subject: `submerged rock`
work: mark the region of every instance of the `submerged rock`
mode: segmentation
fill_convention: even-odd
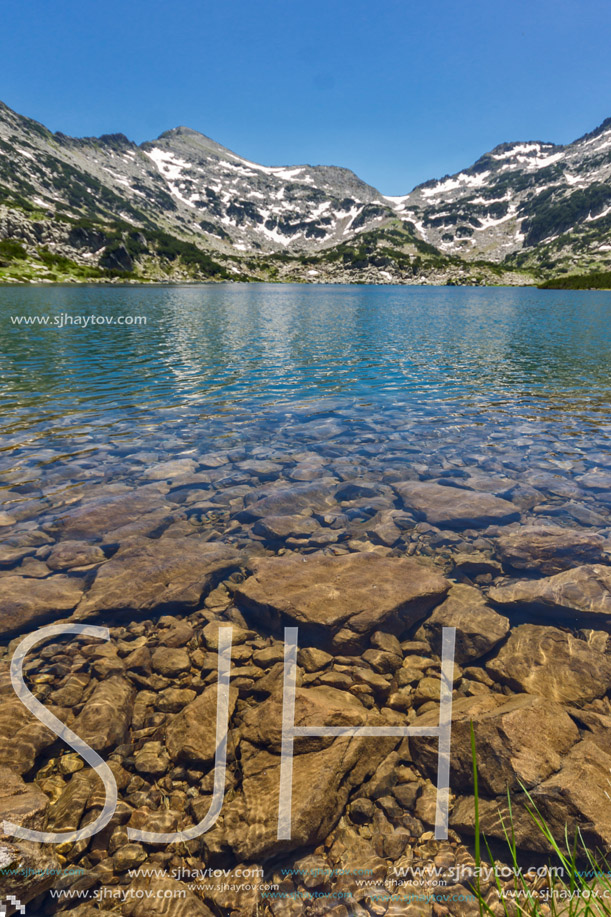
[[[40,830],[44,828],[45,818],[50,799],[34,784],[27,784],[10,768],[0,765],[0,901],[6,901],[8,895],[16,896],[22,903],[26,904],[56,884],[60,865],[54,848],[46,848],[38,844],[3,834],[3,823],[8,821],[29,829]]]
[[[224,544],[205,541],[195,536],[180,539],[168,538],[148,540],[119,552],[99,569],[93,584],[76,611],[75,619],[82,620],[102,612],[123,610],[148,611],[175,608],[195,608],[206,590],[218,576],[229,573],[237,564],[239,556],[235,550]]]
[[[395,738],[362,738],[352,737],[328,738],[304,737],[296,740],[293,762],[291,839],[277,838],[277,822],[280,768],[281,704],[278,699],[271,699],[246,717],[240,749],[243,775],[242,793],[226,807],[223,836],[238,858],[252,859],[319,843],[325,839],[340,817],[353,790],[363,784],[375,771],[399,740]],[[382,725],[384,721],[376,712],[369,713],[358,701],[345,692],[329,688],[312,688],[298,691],[295,723],[300,726],[345,725]]]
[[[79,541],[63,541],[55,544],[46,560],[47,566],[54,571],[60,571],[106,562],[106,556],[99,546]]]
[[[56,575],[41,579],[13,575],[3,577],[1,581],[2,597],[0,608],[0,636],[26,632],[41,624],[59,617],[64,617],[77,606],[83,593],[84,586],[82,580],[64,575]]]
[[[253,531],[271,540],[284,540],[288,538],[305,538],[311,535],[320,528],[319,524],[311,517],[303,515],[281,515],[277,516],[269,516],[258,520],[255,524]]]
[[[209,685],[200,696],[190,703],[170,721],[166,731],[166,748],[171,758],[175,761],[185,763],[211,764],[214,760],[217,743],[222,738],[217,733],[217,685]],[[229,693],[229,720],[233,714],[237,702],[238,690],[231,686]]]
[[[548,822],[555,838],[564,837],[567,823],[569,827],[569,837],[573,836],[571,829],[578,826],[587,843],[607,850],[611,844],[611,807],[608,803],[609,777],[611,770],[611,755],[590,739],[586,739],[575,746],[562,762],[562,767],[538,788],[534,797],[536,804]]]
[[[127,737],[130,724],[135,693],[130,683],[121,676],[113,675],[98,684],[89,698],[75,722],[74,731],[96,751],[104,753],[123,743]]]
[[[163,499],[168,490],[167,485],[154,483],[142,486],[118,495],[102,498],[87,502],[59,516],[52,527],[61,534],[62,539],[86,539],[97,540],[104,534],[132,523],[141,522],[143,516],[158,511],[163,507],[167,508],[167,514],[171,515],[172,509]]]
[[[533,802],[555,840],[561,845],[565,837],[572,839],[578,829],[582,839],[590,849],[608,850],[611,840],[611,808],[607,803],[609,772],[611,768],[611,756],[588,738],[575,744],[562,761],[561,768],[530,790],[532,802],[519,791],[512,793],[510,813],[505,793],[494,799],[479,798],[480,829],[488,836],[506,841],[506,829],[510,826],[519,849],[549,853],[551,849],[544,834],[529,813]],[[475,834],[475,815],[474,800],[472,796],[458,799],[451,813],[450,824],[454,830],[466,834]]]
[[[546,698],[522,694],[511,697],[489,694],[455,700],[453,705],[452,723],[451,785],[454,792],[473,791],[473,769],[471,739],[471,723],[475,734],[480,789],[484,795],[501,795],[509,789],[519,790],[521,784],[531,789],[560,769],[563,758],[580,738],[579,730],[562,706]],[[412,738],[409,745],[418,753],[413,757],[420,765],[424,765],[433,778],[437,764],[437,745],[432,739]],[[414,726],[433,724],[438,710],[414,720]]]
[[[611,488],[611,472],[597,469],[588,472],[577,479],[580,485],[588,489],[604,491],[608,492]]]
[[[369,714],[357,698],[345,691],[326,686],[319,686],[307,688],[296,688],[294,725],[298,727],[312,725],[341,726],[362,726],[366,724]],[[283,721],[283,705],[281,693],[277,693],[262,703],[248,710],[244,716],[241,731],[242,738],[254,745],[278,754],[281,748]],[[294,741],[294,753],[318,750],[331,744],[334,739],[306,736],[297,736]]]
[[[363,552],[337,556],[315,555],[303,556],[295,555],[260,560],[255,573],[236,589],[236,601],[246,609],[257,615],[258,620],[271,626],[289,622],[302,626],[304,641],[314,635],[338,648],[359,648],[370,633],[381,628],[401,632],[424,616],[447,593],[450,583],[432,569],[410,558],[382,557],[377,554]]]
[[[536,580],[526,580],[509,585],[490,589],[489,600],[510,610],[519,607],[530,608],[540,613],[568,615],[577,612],[589,615],[611,616],[611,567],[596,564],[579,566],[544,579]]]
[[[8,767],[0,765],[0,832],[5,819],[26,828],[36,828],[40,826],[49,803],[48,797],[34,784],[26,784],[15,771]]]
[[[20,774],[26,774],[32,770],[39,755],[56,741],[56,735],[33,716],[14,694],[3,698],[0,707],[0,766],[6,766]],[[50,707],[51,712],[58,714],[57,708]]]
[[[457,628],[456,639],[455,660],[459,665],[474,660],[486,654],[505,637],[509,630],[509,619],[492,610],[479,590],[466,585],[458,584],[452,586],[447,597],[422,624],[414,637],[428,641],[436,654],[441,655],[442,627],[453,627]]]
[[[263,495],[249,503],[240,514],[240,518],[246,521],[255,521],[269,516],[294,515],[304,511],[310,512],[314,510],[323,512],[337,505],[332,495],[332,487],[337,481],[333,478],[322,478],[316,482],[298,485],[289,488],[285,486],[266,490]]]
[[[127,917],[214,917],[213,912],[184,883],[168,876],[147,876],[142,873],[121,892],[121,912]]]
[[[540,695],[552,700],[567,703],[586,702],[605,695],[611,685],[611,657],[601,650],[570,633],[552,627],[524,624],[512,630],[509,638],[496,657],[487,663],[487,671],[496,679],[506,684],[512,689]]]
[[[178,478],[183,475],[193,474],[197,468],[197,462],[192,459],[186,458],[166,461],[156,464],[145,471],[144,478],[153,481],[166,481]]]
[[[570,568],[583,564],[600,562],[603,558],[604,539],[597,533],[564,528],[557,526],[524,526],[499,538],[497,544],[498,554],[505,565],[514,569],[538,570],[546,576],[553,575]]]
[[[160,646],[153,652],[151,660],[153,670],[167,677],[175,677],[185,672],[189,671],[191,664],[188,652],[181,648],[173,648],[165,646]]]
[[[432,525],[454,529],[479,528],[494,524],[502,524],[517,520],[520,516],[520,509],[511,502],[488,493],[482,493],[451,486],[446,486],[432,482],[417,482],[409,481],[392,485],[401,497],[406,508],[412,511]]]

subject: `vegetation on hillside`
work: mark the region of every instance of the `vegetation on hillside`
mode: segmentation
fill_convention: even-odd
[[[204,251],[192,242],[182,240],[156,228],[135,228],[132,224],[117,221],[109,225],[86,218],[75,218],[65,214],[54,218],[53,225],[63,241],[52,245],[53,251],[46,245],[35,245],[22,239],[11,238],[0,240],[0,280],[22,282],[138,280],[246,280],[254,278],[242,272],[239,259],[228,255],[218,258],[215,253]],[[79,250],[85,254],[96,253],[95,261],[77,260]]]
[[[538,285],[540,289],[590,290],[611,290],[611,271],[598,271],[584,274],[571,274],[564,276],[554,277]]]
[[[481,260],[467,261],[457,255],[447,254],[419,238],[412,222],[393,218],[385,220],[380,226],[331,247],[308,253],[282,251],[270,254],[243,253],[201,248],[196,242],[175,236],[159,228],[120,220],[109,221],[66,213],[39,215],[21,211],[21,238],[5,239],[0,245],[0,280],[12,282],[157,281],[226,281],[400,283],[431,283],[451,285],[487,285],[530,282],[528,270]],[[32,244],[32,237],[43,240],[41,244]]]

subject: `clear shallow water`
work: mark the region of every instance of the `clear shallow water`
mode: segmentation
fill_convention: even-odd
[[[14,511],[27,500],[32,518],[34,497],[44,499],[39,512],[49,513],[76,489],[94,497],[96,484],[117,481],[136,483],[146,463],[234,448],[238,458],[271,456],[290,465],[298,451],[351,455],[360,465],[359,475],[378,474],[405,463],[426,478],[460,468],[508,473],[528,480],[536,473],[552,473],[574,490],[561,498],[596,502],[595,512],[606,511],[606,495],[582,489],[577,479],[587,470],[610,467],[611,333],[611,293],[498,289],[240,285],[204,285],[179,287],[0,287],[1,499]],[[60,315],[147,316],[147,326],[43,327],[12,325],[10,315]],[[551,500],[558,500],[549,481],[542,489]]]

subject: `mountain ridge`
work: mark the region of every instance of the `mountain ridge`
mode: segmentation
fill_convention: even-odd
[[[611,268],[611,118],[568,145],[539,141],[504,141],[459,172],[419,184],[405,195],[384,195],[346,167],[327,165],[267,166],[250,161],[198,131],[180,124],[139,145],[120,132],[79,139],[51,130],[0,102],[0,238],[44,247],[83,266],[143,275],[144,262],[168,276],[166,261],[177,260],[184,267],[184,252],[169,260],[152,237],[164,234],[220,262],[222,275],[253,279],[286,279],[288,263],[297,280],[374,280],[378,282],[453,282],[477,282],[493,282],[501,273],[507,282],[527,282],[550,275]],[[74,233],[74,228],[85,221],[92,224],[88,232]],[[73,224],[73,231],[61,232],[61,225]],[[145,241],[130,238],[139,231]]]

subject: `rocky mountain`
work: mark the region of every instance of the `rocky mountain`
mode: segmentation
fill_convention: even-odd
[[[208,242],[219,240],[242,251],[277,251],[288,246],[301,251],[332,244],[368,227],[391,212],[383,197],[347,169],[321,166],[269,167],[249,162],[200,133],[181,126],[163,134],[156,140],[138,146],[120,134],[80,139],[52,133],[39,124],[0,105],[0,193],[5,201],[24,199],[38,207],[78,218],[85,216],[98,220],[118,219],[146,227],[153,226]]]
[[[611,118],[590,134],[565,147],[541,142],[502,144],[461,173],[425,183],[404,196],[386,197],[345,168],[325,166],[266,166],[250,162],[196,131],[180,126],[138,146],[121,134],[77,139],[50,130],[0,104],[0,240],[0,269],[6,279],[51,279],[71,272],[76,279],[106,278],[108,273],[136,276],[141,279],[210,277],[247,279],[368,280],[375,282],[532,282],[532,272],[543,277],[577,269],[605,270],[611,261]]]
[[[472,166],[457,174],[423,184],[404,197],[391,199],[398,215],[412,221],[421,237],[444,252],[452,252],[466,258],[480,257],[499,262],[505,260],[549,266],[589,263],[609,264],[611,248],[611,117],[594,131],[566,146],[537,142],[502,144],[483,156]]]

